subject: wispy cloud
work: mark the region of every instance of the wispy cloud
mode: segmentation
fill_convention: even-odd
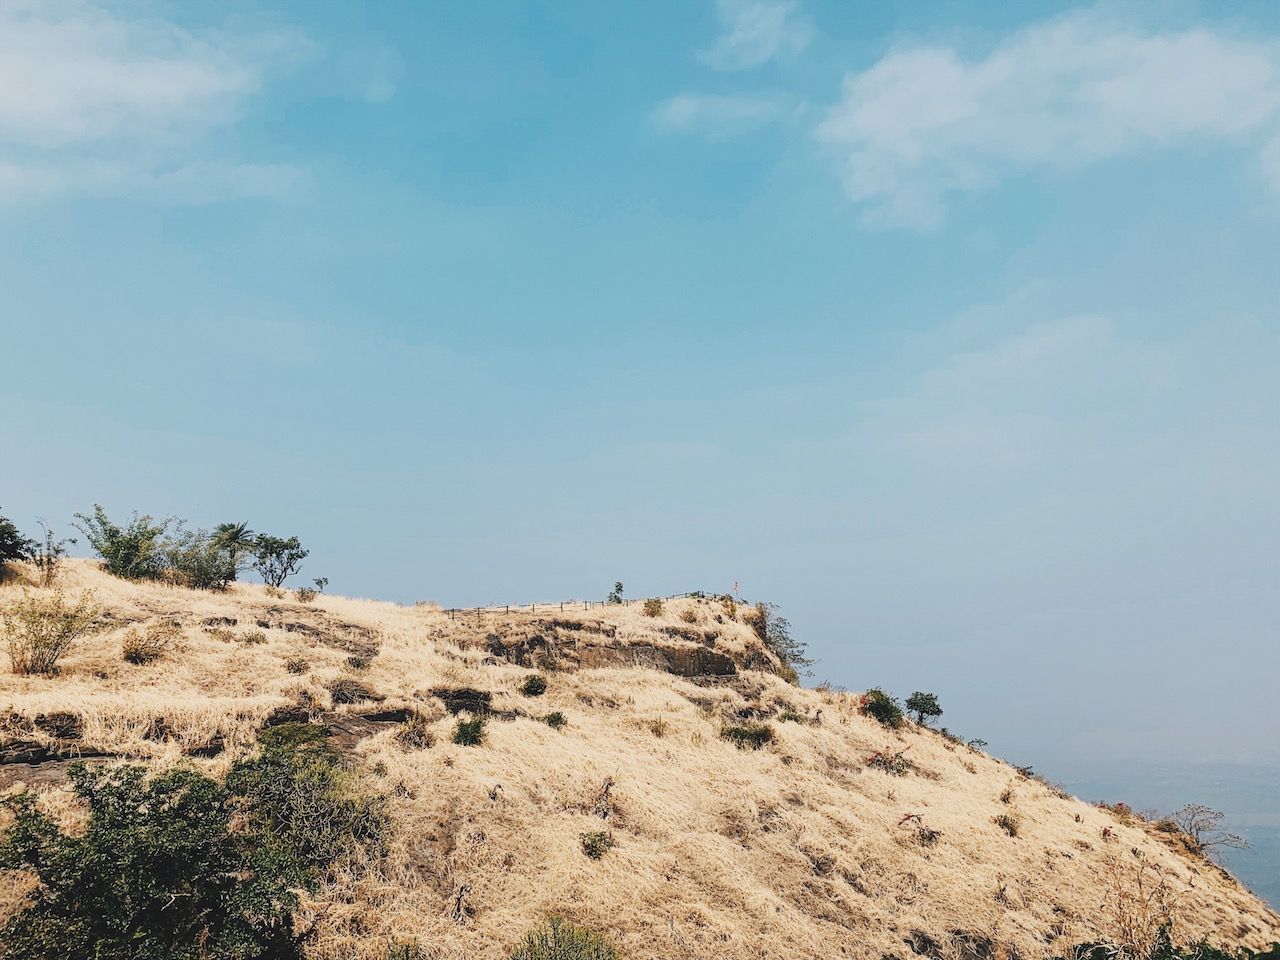
[[[193,147],[211,130],[233,123],[244,111],[247,100],[260,90],[268,63],[294,58],[308,46],[298,35],[277,32],[245,34],[191,30],[162,19],[124,16],[84,0],[20,1],[0,5],[0,199],[69,192],[112,194],[152,188],[167,199],[204,201],[219,189],[240,197],[274,191],[293,179],[281,165],[202,157]]]
[[[717,69],[736,70],[756,67],[779,56],[798,53],[812,40],[813,28],[800,12],[798,1],[792,0],[718,0],[717,11],[724,31],[712,47],[699,55],[702,61]]]
[[[778,94],[732,95],[681,93],[659,106],[654,115],[654,122],[662,129],[671,132],[696,133],[712,138],[726,137],[749,132],[782,119],[795,108],[790,98]]]
[[[1256,148],[1275,127],[1280,105],[1280,46],[1203,29],[1168,32],[1138,31],[1087,12],[1036,24],[1012,34],[982,58],[967,59],[953,47],[914,44],[893,50],[866,71],[846,76],[841,96],[819,128],[818,135],[837,155],[848,195],[862,205],[869,223],[927,230],[942,221],[947,195],[990,188],[1006,177],[1047,168],[1072,168],[1108,158],[1192,142],[1230,141]],[[1280,185],[1280,146],[1269,149],[1272,178]]]

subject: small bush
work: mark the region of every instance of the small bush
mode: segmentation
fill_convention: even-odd
[[[869,768],[878,769],[891,775],[898,776],[904,776],[910,769],[910,763],[904,758],[905,750],[894,753],[890,753],[886,751],[878,751],[868,758],[866,763]]]
[[[779,722],[807,723],[806,718],[793,710],[784,710],[779,716]]]
[[[876,720],[884,726],[891,728],[896,728],[902,725],[904,718],[903,712],[897,700],[880,688],[873,688],[864,694],[859,705],[859,712]]]
[[[522,694],[529,697],[535,697],[543,695],[546,691],[548,686],[546,678],[539,674],[534,674],[525,678],[520,685],[519,689]]]
[[[356,704],[381,699],[377,694],[364,684],[352,678],[342,677],[332,682],[328,687],[333,704]]]
[[[239,642],[246,645],[260,645],[267,643],[267,636],[262,630],[250,630],[239,634],[235,639]]]
[[[542,721],[555,730],[559,730],[567,726],[568,721],[564,714],[558,711],[556,711],[543,716]]]
[[[509,960],[618,960],[618,954],[609,942],[602,937],[588,930],[571,924],[558,917],[553,917],[545,927],[529,933],[509,956]]]
[[[1016,814],[1008,813],[1001,813],[993,818],[993,823],[998,826],[1010,836],[1015,838],[1019,835],[1020,821]]]
[[[300,602],[310,604],[316,597],[319,592],[310,587],[301,587],[294,590],[295,598]]]
[[[931,847],[941,838],[942,832],[922,824],[917,827],[916,834],[917,840],[922,846]]]
[[[64,559],[67,553],[67,544],[74,544],[78,542],[73,538],[57,539],[51,529],[42,521],[38,521],[43,531],[43,541],[34,541],[29,557],[40,575],[40,585],[47,588],[54,584],[58,576]]]
[[[58,661],[76,640],[96,630],[95,623],[98,612],[90,593],[83,594],[75,604],[69,604],[60,590],[45,596],[28,595],[0,613],[0,632],[4,637],[12,671],[16,674],[52,674],[56,672]]]
[[[309,671],[310,665],[306,659],[301,657],[294,657],[286,660],[285,665],[287,671],[291,674],[300,675]]]
[[[690,624],[696,624],[699,619],[697,611],[691,607],[682,611],[679,618],[684,622]]]
[[[370,657],[359,655],[351,655],[346,660],[346,664],[350,669],[358,671],[364,671],[369,669],[373,661]]]
[[[454,744],[469,746],[478,746],[483,744],[486,736],[486,716],[479,715],[467,720],[459,719],[456,725],[452,739]]]
[[[611,605],[623,605],[623,594],[624,586],[622,581],[615,582],[613,591],[608,594],[605,603]]]
[[[649,724],[650,731],[655,737],[662,738],[666,735],[669,730],[669,725],[665,719],[659,718],[652,720]]]
[[[594,860],[600,860],[608,850],[614,847],[616,843],[611,832],[607,831],[594,831],[581,834],[580,839],[582,849],[585,855]]]
[[[1000,803],[1010,804],[1014,796],[1014,792],[1011,785],[1004,788],[999,796]]]
[[[725,726],[721,731],[721,737],[730,740],[740,749],[748,749],[757,750],[772,742],[775,738],[775,734],[772,728],[767,724],[750,723],[742,725]]]
[[[131,629],[122,638],[122,659],[132,664],[143,665],[154,661],[180,648],[183,642],[181,630],[176,624],[164,621],[150,624],[145,630]]]
[[[416,712],[411,712],[408,716],[396,735],[397,742],[407,749],[425,749],[434,746],[434,737],[429,728],[429,723],[426,717]]]
[[[658,617],[662,615],[664,607],[661,599],[655,598],[645,599],[643,606],[643,612],[646,617]]]

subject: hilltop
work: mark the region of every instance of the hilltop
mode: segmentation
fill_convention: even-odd
[[[321,726],[362,788],[386,799],[391,832],[372,861],[339,869],[302,900],[296,923],[310,929],[308,957],[433,957],[504,958],[528,930],[557,914],[608,936],[623,957],[829,960],[833,957],[1057,957],[1076,943],[1121,936],[1138,900],[1156,885],[1175,908],[1175,939],[1261,949],[1280,939],[1280,917],[1188,844],[1134,816],[1089,805],[967,743],[911,722],[891,728],[862,713],[859,693],[797,687],[750,623],[750,610],[722,598],[685,597],[651,607],[573,603],[464,613],[321,594],[307,599],[241,582],[217,592],[110,577],[94,561],[68,560],[57,588],[69,599],[91,592],[96,630],[70,648],[53,676],[0,674],[0,791],[36,790],[43,808],[72,826],[80,815],[62,785],[72,759],[193,768],[218,779],[252,751],[262,728],[294,721]],[[17,565],[0,589],[0,610],[45,593]],[[25,881],[0,892],[0,924],[22,905],[32,885]],[[132,664],[121,650],[151,635],[160,656]],[[479,744],[454,743],[459,721],[486,718]]]

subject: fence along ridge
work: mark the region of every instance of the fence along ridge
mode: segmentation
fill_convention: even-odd
[[[446,608],[441,611],[456,620],[459,615],[471,614],[478,617],[484,614],[536,613],[540,610],[550,613],[555,612],[568,612],[615,606],[628,606],[652,599],[658,599],[664,601],[694,597],[714,599],[731,595],[726,593],[710,593],[695,591],[665,596],[623,599],[617,602],[584,600],[571,600],[540,603],[516,604],[499,604],[468,607]],[[742,603],[749,603],[738,596],[735,602]]]

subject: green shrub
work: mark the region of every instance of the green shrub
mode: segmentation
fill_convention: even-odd
[[[806,718],[793,710],[784,710],[779,716],[779,722],[807,723]]]
[[[568,722],[563,713],[556,711],[543,716],[542,721],[555,730],[559,730],[567,726]]]
[[[166,519],[157,521],[149,515],[133,514],[125,526],[121,527],[110,520],[101,506],[95,504],[93,515],[76,514],[77,526],[85,536],[89,544],[102,558],[107,572],[128,579],[155,579],[162,575],[167,565],[164,553],[164,536],[172,520]]]
[[[879,688],[873,688],[864,694],[859,705],[859,712],[866,716],[870,716],[886,727],[895,728],[902,726],[904,718],[903,712],[897,700]]]
[[[23,598],[0,612],[0,632],[3,636],[13,673],[29,675],[34,674],[49,675],[56,672],[58,660],[65,654],[75,640],[96,630],[95,622],[98,614],[90,593],[84,593],[75,604],[69,604],[60,590],[45,596],[25,594]]]
[[[612,592],[608,594],[605,602],[610,605],[619,605],[623,604],[623,596],[624,584],[620,581],[616,581]]]
[[[482,714],[469,719],[459,719],[456,725],[452,739],[455,744],[470,746],[478,746],[483,744],[486,734],[486,719]]]
[[[509,960],[618,960],[618,953],[605,938],[584,928],[575,926],[558,917],[553,917],[544,928],[530,932],[509,956]]]
[[[581,847],[585,855],[594,860],[600,860],[608,850],[613,848],[616,844],[611,831],[593,831],[580,834]]]
[[[923,724],[937,717],[941,716],[943,712],[936,696],[932,693],[917,691],[912,693],[905,703],[906,710],[915,715],[916,723]]]
[[[344,769],[336,751],[328,745],[325,728],[302,723],[288,723],[263,730],[259,736],[260,755],[236,764],[226,778],[227,791],[241,799],[264,855],[279,861],[282,871],[292,872],[295,885],[311,887],[329,865],[357,849],[378,850],[389,826],[383,797],[357,791],[353,772]]]
[[[663,600],[656,598],[645,599],[643,606],[643,612],[645,616],[652,617],[657,617],[662,615],[663,611]]]
[[[722,727],[721,736],[726,739],[730,740],[740,749],[747,749],[758,750],[775,739],[775,734],[772,728],[768,724],[756,723],[741,724]]]
[[[281,851],[260,848],[253,832],[236,823],[237,804],[223,786],[191,769],[170,770],[147,782],[144,768],[134,766],[89,770],[79,763],[70,769],[71,786],[90,811],[84,830],[70,836],[36,807],[32,793],[7,801],[15,817],[0,843],[0,867],[33,870],[42,882],[29,905],[0,928],[5,960],[43,960],[54,957],[112,960],[220,960],[296,956],[291,914],[297,903],[292,881],[296,874]]]
[[[347,666],[352,669],[358,671],[363,671],[369,669],[373,661],[370,657],[359,655],[351,655],[346,660]]]
[[[520,685],[519,690],[523,695],[531,697],[541,696],[546,692],[548,684],[546,678],[539,674],[534,674],[525,678]]]

